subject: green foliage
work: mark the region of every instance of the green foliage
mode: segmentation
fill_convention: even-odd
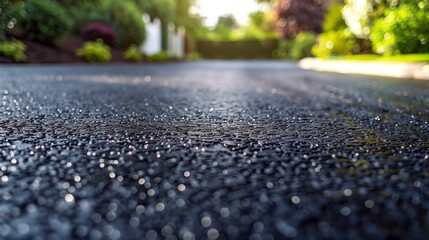
[[[11,58],[16,62],[22,62],[26,60],[26,56],[25,53],[26,47],[24,43],[20,41],[17,40],[14,40],[10,41],[0,42],[0,55],[2,55]]]
[[[169,56],[168,52],[165,51],[161,51],[161,52],[154,54],[148,57],[149,61],[154,62],[164,62],[170,60],[170,56]]]
[[[112,56],[111,55],[110,48],[108,45],[104,44],[102,40],[98,39],[100,40],[89,42],[84,43],[84,46],[76,51],[76,56],[77,56],[83,59],[88,62],[93,63],[106,63],[110,62]]]
[[[128,48],[132,45],[139,45],[144,41],[146,36],[146,32],[144,23],[142,19],[142,12],[138,8],[132,1],[128,1],[122,0],[123,1],[113,0],[100,0],[100,9],[108,18],[110,22],[114,23],[113,25],[118,27],[117,31],[119,34],[119,46],[124,48]]]
[[[176,26],[180,26],[186,28],[186,48],[188,52],[196,52],[196,41],[200,36],[204,36],[207,30],[205,26],[201,23],[203,22],[202,17],[190,11],[192,6],[195,5],[195,0],[174,0],[175,4],[175,9],[176,9],[174,22]]]
[[[281,40],[279,43],[278,48],[273,51],[273,55],[275,58],[286,59],[291,59],[290,52],[294,44],[294,40]]]
[[[219,17],[216,25],[212,31],[207,32],[203,38],[203,39],[218,40],[216,41],[224,40],[242,39],[244,33],[239,29],[237,28],[239,27],[233,15],[229,14],[222,16]]]
[[[71,25],[71,21],[64,10],[61,5],[51,0],[29,0],[25,2],[23,10],[24,12],[22,18],[17,22],[26,36],[30,39],[45,43],[52,44],[56,43],[69,29]]]
[[[6,30],[9,28],[13,28],[17,22],[17,18],[20,14],[21,4],[15,3],[18,1],[0,0],[0,41],[2,41],[6,40]]]
[[[232,14],[227,14],[222,16],[221,15],[218,19],[217,24],[216,23],[215,29],[219,28],[220,29],[231,29],[236,28],[239,26],[235,18]]]
[[[371,39],[373,43],[373,50],[379,54],[392,55],[410,53],[422,53],[429,52],[429,0],[423,0],[416,4],[401,4],[398,8],[388,11],[386,18],[378,19],[375,23],[371,35]]]
[[[351,54],[356,46],[355,36],[352,34],[343,18],[342,13],[344,5],[335,3],[328,8],[328,11],[325,16],[325,20],[323,24],[323,33],[318,36],[317,43],[313,46],[311,50],[312,54],[318,57],[325,58],[335,55],[342,55]]]
[[[233,20],[228,20],[229,23],[221,23],[227,20],[221,20],[212,31],[207,30],[198,36],[201,40],[222,41],[231,41],[254,40],[261,40],[278,39],[278,35],[275,29],[273,22],[273,16],[266,12],[262,12],[258,11],[250,14],[250,22],[245,26],[233,28],[225,26],[226,25],[233,24]],[[222,19],[228,18],[228,16],[224,16]]]
[[[202,59],[202,55],[200,53],[196,52],[192,52],[186,55],[186,60],[190,61],[194,61]]]
[[[294,40],[294,43],[291,50],[290,51],[290,55],[292,59],[297,60],[307,57],[308,57],[312,56],[311,51],[311,47],[315,44],[316,40],[316,37],[314,33],[308,32],[302,32],[298,34]]]
[[[243,40],[260,40],[277,39],[278,37],[277,33],[274,31],[266,31],[253,25],[251,25],[233,32],[232,37],[232,39]]]
[[[263,27],[267,22],[267,13],[260,11],[256,11],[258,12],[253,12],[249,14],[250,22],[251,24],[256,26]]]
[[[73,30],[73,34],[79,34],[80,30],[87,24],[91,22],[101,22],[113,27],[118,35],[117,45],[125,49],[132,45],[138,45],[143,42],[146,36],[146,32],[144,23],[142,19],[142,12],[139,7],[135,3],[135,1],[129,0],[123,0],[119,1],[115,0],[93,0],[91,1],[79,1],[70,7],[69,12],[74,21]],[[145,3],[149,1],[141,1]]]
[[[345,5],[342,11],[343,18],[344,18],[347,25],[353,34],[358,38],[364,39],[368,39],[372,30],[374,22],[385,17],[387,12],[398,7],[400,3],[411,3],[416,4],[421,0],[405,0],[401,1],[395,0],[345,0]]]
[[[359,61],[374,61],[395,62],[429,62],[429,53],[421,53],[417,54],[405,54],[389,56],[382,56],[374,54],[351,55],[350,55],[335,57],[334,59],[346,60]]]
[[[335,31],[344,30],[348,27],[347,26],[342,16],[342,12],[343,6],[344,5],[336,3],[331,5],[328,9],[328,12],[326,13],[324,22],[322,26],[323,28],[323,32]]]
[[[246,26],[242,28],[237,31],[241,35],[242,39],[249,40],[256,40],[273,39],[277,39],[278,35],[275,29],[273,22],[274,22],[273,17],[270,13],[266,12],[257,11],[252,13],[249,15],[250,23]]]
[[[132,0],[138,7],[138,8],[144,12],[149,14],[152,18],[158,18],[162,20],[162,21],[169,22],[174,20],[175,18],[176,8],[176,4],[175,0]],[[185,0],[180,0],[180,2],[185,1],[184,4],[187,4]]]
[[[124,53],[124,59],[130,62],[137,62],[142,60],[142,58],[143,58],[139,48],[135,45],[131,45]]]
[[[68,6],[67,10],[69,15],[73,19],[73,23],[71,29],[71,34],[79,35],[82,28],[89,23],[94,22],[101,22],[117,27],[110,19],[110,17],[105,14],[100,8],[99,0],[94,1],[79,1],[75,4]]]
[[[278,58],[287,59],[291,59],[298,60],[303,58],[312,56],[311,47],[316,43],[316,37],[314,33],[308,32],[300,32],[294,39],[290,40],[284,40],[279,43],[279,47],[274,51],[274,56]]]
[[[313,46],[311,52],[316,56],[322,58],[326,58],[335,55],[343,55],[352,54],[355,43],[354,37],[349,30],[339,30],[337,31],[331,31],[320,34],[318,38],[317,44]]]

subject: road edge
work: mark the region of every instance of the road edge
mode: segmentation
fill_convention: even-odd
[[[329,60],[314,58],[303,58],[298,64],[301,69],[332,72],[347,74],[355,74],[379,76],[388,77],[410,79],[429,80],[429,63],[425,62],[418,63],[416,62],[411,63],[399,62],[388,62],[366,61],[337,60]]]

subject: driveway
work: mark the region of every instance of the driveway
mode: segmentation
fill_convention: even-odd
[[[429,233],[429,82],[311,72],[298,69],[295,63],[250,61],[201,61],[203,62],[135,65],[0,65],[0,212],[0,239],[228,239],[338,239],[389,238],[424,239]]]

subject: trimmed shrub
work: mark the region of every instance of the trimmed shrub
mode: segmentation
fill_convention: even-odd
[[[38,41],[43,43],[54,44],[68,31],[71,24],[70,20],[61,6],[54,1],[50,0],[28,0],[24,6],[24,15],[20,21],[18,22],[25,35],[30,39]]]
[[[116,39],[116,33],[114,29],[110,26],[104,23],[100,22],[93,22],[95,23],[90,23],[85,26],[81,31],[81,36],[84,40],[89,41],[93,41],[97,39],[102,39],[104,43],[110,46],[114,46]]]
[[[96,40],[98,41],[93,41],[84,43],[84,46],[76,51],[76,56],[77,56],[83,59],[88,62],[93,63],[106,63],[110,62],[111,58],[112,58],[109,46],[103,43],[104,42],[100,39]]]
[[[13,59],[16,62],[22,62],[26,60],[25,49],[26,51],[26,45],[22,42],[17,40],[14,40],[10,41],[0,42],[0,55]]]
[[[154,54],[150,56],[149,57],[149,61],[154,62],[164,62],[170,60],[170,56],[169,56],[168,52],[165,51],[161,51],[161,52]]]
[[[124,53],[124,57],[126,61],[133,62],[137,62],[142,60],[143,58],[142,53],[141,55],[140,49],[135,45],[131,45]]]
[[[402,4],[397,8],[393,10],[390,10],[385,18],[377,20],[372,28],[372,32],[370,37],[372,41],[373,50],[380,54],[391,55],[413,53],[420,53],[429,52],[429,0],[424,0],[419,3],[409,4]]]

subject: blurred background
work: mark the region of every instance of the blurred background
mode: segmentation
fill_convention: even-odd
[[[286,59],[297,60],[307,57],[374,60],[411,61],[429,61],[429,0],[215,0],[32,0],[0,0],[0,63],[13,62],[47,63],[52,62],[87,62],[96,63],[119,62],[154,62],[205,59]]]

